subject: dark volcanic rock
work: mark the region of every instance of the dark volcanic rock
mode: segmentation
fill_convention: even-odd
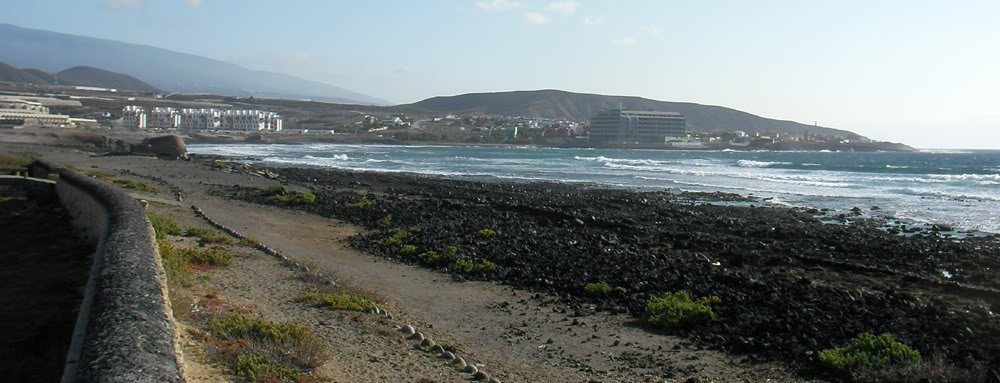
[[[823,224],[807,210],[765,207],[722,206],[702,203],[712,198],[729,199],[724,195],[679,195],[668,192],[638,192],[616,189],[599,189],[561,184],[484,183],[404,175],[309,169],[281,169],[282,176],[314,191],[318,202],[301,209],[364,226],[370,230],[353,238],[352,245],[367,252],[450,272],[463,278],[496,280],[519,287],[554,293],[580,311],[591,305],[640,315],[648,299],[668,291],[687,290],[694,296],[719,296],[722,302],[713,306],[718,319],[684,332],[704,345],[763,358],[812,363],[816,351],[843,344],[861,332],[890,332],[928,355],[937,352],[963,367],[977,362],[1000,366],[1000,320],[995,313],[1000,302],[1000,238],[945,239],[930,232],[926,237],[902,237],[880,230],[880,222],[847,216],[843,225]],[[458,258],[496,263],[496,268],[460,273],[451,264]],[[232,188],[219,192],[243,200],[265,203],[266,199],[259,190]],[[586,294],[584,284],[603,281],[614,288],[609,295]],[[405,231],[399,244],[386,239]],[[480,229],[493,229],[496,236],[481,235]],[[403,244],[415,246],[415,252],[400,251]],[[942,276],[942,269],[953,275],[950,280]],[[420,254],[434,250],[436,258]],[[360,208],[361,200],[374,202]]]

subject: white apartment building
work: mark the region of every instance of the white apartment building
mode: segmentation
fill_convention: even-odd
[[[193,130],[217,130],[250,132],[251,131],[281,131],[283,127],[282,117],[278,113],[256,110],[229,110],[186,108],[182,109],[156,107],[147,113],[141,106],[126,106],[123,110],[122,124],[124,127],[143,128]]]
[[[219,125],[219,110],[213,109],[190,109],[186,108],[180,110],[178,129],[185,130],[216,130]]]
[[[147,128],[147,115],[142,107],[138,106],[126,106],[123,110],[122,125],[123,127],[136,128]]]
[[[148,114],[146,120],[148,128],[157,129],[174,129],[177,127],[179,120],[179,115],[177,109],[173,108],[156,107]]]

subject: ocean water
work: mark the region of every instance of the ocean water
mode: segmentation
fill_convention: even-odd
[[[191,153],[219,155],[272,165],[326,167],[386,172],[405,172],[477,179],[538,180],[597,184],[640,189],[665,189],[697,191],[724,191],[770,198],[769,203],[832,209],[843,213],[856,206],[868,211],[871,206],[880,206],[879,214],[920,222],[949,224],[961,229],[1000,233],[1000,151],[931,151],[908,153],[884,152],[865,153],[853,152],[686,151],[515,147],[350,145],[332,144],[284,145],[241,144],[234,145],[192,144],[188,148]]]

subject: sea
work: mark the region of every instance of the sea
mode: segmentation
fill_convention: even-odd
[[[756,196],[770,204],[833,210],[833,214],[848,213],[855,207],[861,208],[865,215],[876,215],[911,224],[942,224],[977,233],[1000,233],[1000,150],[933,150],[914,152],[834,152],[659,150],[532,147],[528,146],[449,146],[310,144],[193,144],[188,146],[189,153],[230,157],[236,160],[278,166],[322,167],[382,172],[404,172],[476,180],[552,181],[628,188],[640,190],[717,191]]]

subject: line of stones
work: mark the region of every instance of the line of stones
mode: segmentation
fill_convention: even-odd
[[[467,363],[464,358],[444,349],[428,336],[416,331],[412,325],[407,324],[401,326],[396,324],[395,329],[403,334],[407,339],[420,342],[419,347],[428,352],[436,353],[442,358],[448,361],[456,370],[472,375],[472,380],[486,381],[490,383],[502,383],[499,379],[490,375],[473,364]],[[335,286],[335,282],[317,271],[311,271],[308,266],[292,260],[279,251],[267,246],[259,241],[254,241],[253,247],[266,254],[277,258],[300,272],[311,274],[330,285]],[[240,240],[246,240],[247,237],[238,231],[212,219],[201,209],[194,205],[190,206],[195,215],[203,219],[216,228]],[[373,303],[373,307],[369,310],[369,314],[382,316],[388,319],[394,319],[391,314]]]

